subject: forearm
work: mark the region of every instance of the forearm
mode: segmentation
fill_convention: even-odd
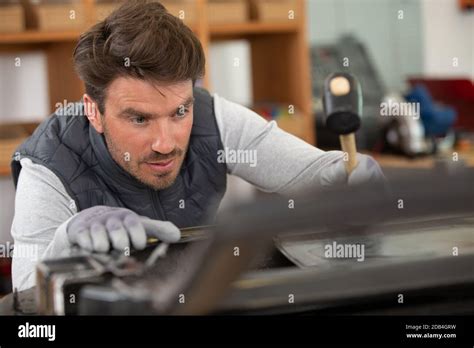
[[[60,181],[53,173],[43,166],[31,163],[31,161],[23,159],[22,164],[23,168],[19,178],[15,201],[15,214],[12,226],[11,233],[14,240],[14,248],[12,270],[13,288],[25,289],[34,285],[36,265],[41,259],[59,257],[69,250],[65,245],[66,240],[65,227],[69,219],[77,213],[74,202],[68,195]]]
[[[344,154],[340,151],[332,151],[324,152],[279,129],[275,123],[269,123],[266,127],[266,133],[259,142],[249,149],[256,152],[257,164],[254,168],[244,163],[237,163],[231,166],[231,174],[244,178],[262,191],[276,193],[289,196],[302,192],[309,187],[314,188],[343,183],[347,180],[343,168],[341,175],[334,175],[333,168],[338,162],[343,161]]]
[[[34,240],[29,241],[16,237],[14,246],[15,250],[12,265],[12,283],[13,287],[19,290],[23,290],[34,286],[36,282],[36,267],[38,262],[42,260],[69,256],[70,249],[70,245],[67,239],[66,230],[67,224],[70,220],[67,220],[57,228],[54,234],[56,236],[51,240],[44,241]]]
[[[255,163],[246,163],[239,161],[232,163],[227,163],[229,173],[238,176],[251,183],[261,190],[268,192],[273,192],[285,195],[292,195],[308,188],[343,183],[348,180],[343,168],[339,175],[334,175],[334,169],[337,163],[343,160],[344,154],[340,151],[333,151],[325,152],[278,128],[276,122],[268,122],[249,109],[221,98],[217,97],[215,101],[216,116],[224,148],[230,151],[235,150],[250,151]]]

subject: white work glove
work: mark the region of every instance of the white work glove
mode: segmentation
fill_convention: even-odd
[[[131,247],[138,250],[144,249],[147,242],[147,236],[156,237],[161,241],[167,243],[173,243],[179,241],[181,236],[180,231],[172,222],[154,220],[137,214],[130,209],[104,206],[94,206],[80,212],[70,220],[67,226],[67,236],[70,243],[88,251],[95,252],[107,252],[111,249],[122,251]]]
[[[323,184],[327,185],[340,184],[356,185],[368,183],[378,184],[383,186],[387,185],[387,181],[378,163],[370,156],[357,153],[357,165],[348,177],[345,167],[345,162],[342,156],[334,161],[334,162],[322,171],[321,177]]]

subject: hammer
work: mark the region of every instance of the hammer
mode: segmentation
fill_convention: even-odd
[[[348,159],[345,163],[345,168],[348,176],[357,165],[355,136],[354,134],[360,126],[360,117],[362,110],[362,96],[359,82],[354,76],[348,73],[333,73],[326,78],[324,88],[323,104],[325,113],[325,124],[329,130],[339,135],[342,151],[348,154]]]

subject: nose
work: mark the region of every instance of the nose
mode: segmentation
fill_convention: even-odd
[[[170,153],[175,149],[176,145],[173,134],[172,127],[167,120],[161,120],[156,123],[156,126],[152,128],[153,135],[152,150],[159,153],[164,154],[164,155]]]

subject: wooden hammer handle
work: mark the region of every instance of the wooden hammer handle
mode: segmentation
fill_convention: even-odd
[[[357,158],[356,156],[357,154],[355,138],[354,132],[349,134],[339,136],[342,150],[343,152],[347,153],[348,158],[345,161],[345,165],[346,171],[348,175],[349,176],[353,170],[357,165]]]

